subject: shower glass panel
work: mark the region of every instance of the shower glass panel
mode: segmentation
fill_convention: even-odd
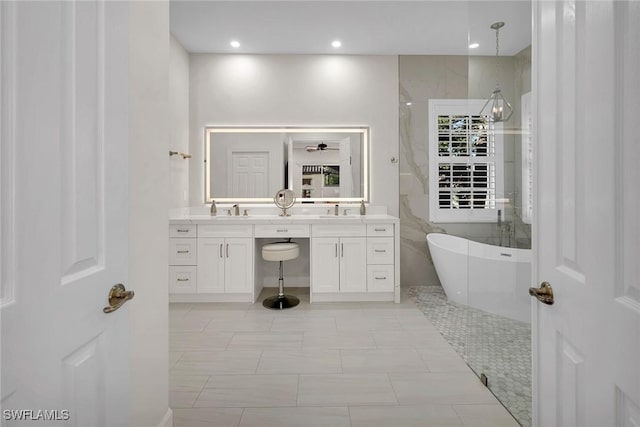
[[[469,16],[482,17],[469,22],[469,41],[481,45],[468,51],[468,100],[487,100],[497,88],[513,108],[513,114],[505,121],[497,121],[486,115],[488,133],[495,132],[495,150],[502,155],[495,158],[495,169],[501,171],[496,177],[494,198],[486,206],[493,209],[493,221],[467,224],[466,234],[468,239],[467,304],[465,311],[464,358],[470,367],[522,426],[531,426],[531,303],[528,289],[531,285],[531,170],[529,129],[531,125],[530,93],[531,89],[531,5],[527,2],[508,1],[504,2],[467,2]],[[505,21],[498,34],[492,24],[498,21]]]

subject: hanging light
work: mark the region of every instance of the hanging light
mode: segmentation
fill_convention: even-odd
[[[504,97],[501,92],[498,81],[498,64],[496,60],[496,87],[480,111],[480,116],[487,116],[490,121],[495,122],[503,122],[509,120],[509,119],[513,113],[513,109],[511,105]],[[496,22],[491,25],[490,28],[496,31],[496,58],[499,56],[499,30],[504,26],[504,22]]]

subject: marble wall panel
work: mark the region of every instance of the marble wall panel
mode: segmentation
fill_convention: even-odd
[[[429,222],[428,191],[428,99],[441,99],[487,98],[494,88],[497,74],[503,93],[517,108],[506,127],[513,130],[519,128],[520,117],[519,102],[521,94],[530,90],[530,49],[526,49],[513,57],[478,57],[456,56],[399,56],[400,179],[401,259],[401,274],[403,286],[415,286],[440,284],[426,244],[426,234],[433,232],[443,232],[490,244],[499,244],[498,225],[489,223],[437,224]],[[513,214],[518,212],[517,206],[520,175],[520,139],[516,132],[510,132],[505,139],[505,196],[514,200],[513,206],[506,209],[503,218],[515,223],[514,246],[530,247],[530,230]]]

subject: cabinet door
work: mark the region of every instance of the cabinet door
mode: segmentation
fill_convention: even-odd
[[[225,259],[225,292],[230,293],[244,293],[251,292],[253,285],[253,253],[254,251],[252,238],[227,238],[225,241],[224,253]]]
[[[221,293],[225,290],[224,286],[225,272],[224,265],[225,261],[224,254],[224,239],[220,238],[198,238],[197,251],[197,289],[198,293]]]
[[[311,274],[312,292],[339,292],[340,288],[339,283],[340,278],[339,255],[339,238],[311,238]]]
[[[366,292],[367,259],[366,256],[366,238],[355,237],[349,238],[340,238],[340,292]]]

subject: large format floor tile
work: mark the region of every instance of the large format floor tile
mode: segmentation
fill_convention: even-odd
[[[328,406],[351,405],[397,405],[397,400],[387,374],[333,374],[331,375],[301,375],[298,396],[298,406]]]
[[[422,427],[426,426],[443,427],[465,427],[458,415],[451,406],[445,405],[420,405],[416,406],[398,406],[392,407],[370,406],[350,407],[351,427]]]
[[[378,348],[376,349],[352,350],[340,350],[342,365],[344,373],[376,373],[399,372],[426,372],[428,368],[415,349],[393,348]]]
[[[411,303],[309,303],[308,290],[294,288],[291,292],[301,296],[301,304],[290,311],[265,310],[260,304],[236,303],[170,304],[170,405],[174,411],[174,426],[179,427],[271,427],[386,427],[448,427],[514,426],[515,422],[445,341],[430,321]]]
[[[495,397],[483,386],[473,374],[452,372],[453,373],[394,373],[388,374],[396,394],[401,405],[431,404],[471,404],[496,403]]]
[[[196,407],[265,407],[296,406],[296,401],[298,382],[298,375],[221,375],[211,376],[194,405]]]
[[[238,427],[243,410],[240,408],[183,408],[183,409],[173,409],[173,427],[209,427],[213,426],[220,427]]]
[[[289,408],[251,408],[245,409],[240,423],[240,427],[350,427],[349,409],[345,407],[291,407]]]
[[[257,374],[310,374],[314,373],[321,374],[342,373],[342,368],[339,350],[311,350],[297,351],[275,350],[264,350],[257,370]]]

